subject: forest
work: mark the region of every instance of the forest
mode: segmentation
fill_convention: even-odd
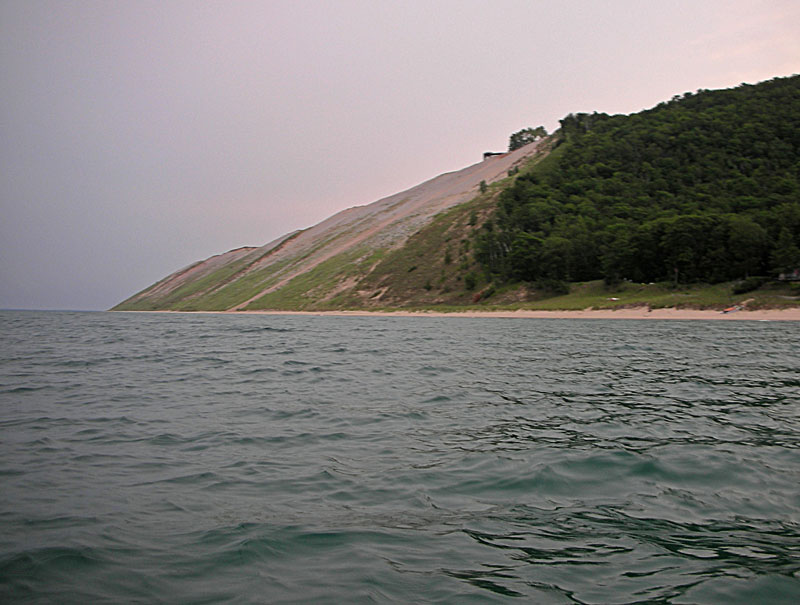
[[[475,258],[495,282],[564,282],[603,279],[610,283],[628,280],[639,282],[712,283],[756,276],[773,276],[800,268],[800,75],[723,90],[689,92],[633,115],[571,114],[560,121],[555,150],[535,167],[518,175],[513,184],[500,193],[496,209],[475,237]]]

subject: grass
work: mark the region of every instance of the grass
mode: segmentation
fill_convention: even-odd
[[[216,288],[232,279],[240,272],[247,267],[247,261],[237,260],[197,279],[192,280],[176,289],[161,297],[149,297],[139,300],[125,301],[116,307],[115,310],[141,310],[172,309],[179,310],[191,302],[193,298],[198,298],[205,292]]]
[[[504,178],[489,185],[485,191],[469,201],[442,212],[410,238],[402,248],[389,252],[382,261],[358,286],[363,290],[372,290],[372,296],[362,303],[365,308],[377,308],[388,305],[398,308],[404,308],[471,304],[475,295],[489,285],[480,267],[473,259],[472,248],[474,237],[491,215],[496,205],[497,197],[518,175]],[[546,158],[547,153],[540,153],[528,160],[517,174],[525,174]],[[467,288],[465,283],[471,273],[475,278],[475,288]]]
[[[279,280],[277,273],[289,263],[284,260],[267,266],[261,269],[254,270],[223,286],[204,295],[183,301],[176,306],[176,310],[190,311],[195,310],[226,310],[257,294]]]
[[[733,288],[736,282],[684,285],[675,288],[670,283],[646,284],[624,283],[614,288],[607,287],[602,280],[571,284],[571,292],[566,295],[548,297],[524,285],[509,285],[498,289],[497,293],[488,300],[477,303],[455,304],[451,302],[435,305],[417,304],[394,307],[384,306],[379,310],[431,310],[443,312],[485,311],[548,310],[618,309],[642,306],[653,308],[681,308],[721,310],[748,301],[747,309],[769,309],[792,308],[800,307],[800,284],[793,285],[776,282],[767,283],[760,289],[743,294],[733,295]]]
[[[584,309],[590,308],[601,309],[611,309],[646,305],[652,308],[681,307],[704,308],[727,307],[734,303],[730,290],[721,284],[710,286],[685,286],[675,289],[663,284],[642,284],[624,283],[614,288],[607,287],[602,280],[573,284],[569,294],[530,303],[530,308],[543,310]]]
[[[328,297],[343,282],[349,279],[356,279],[363,274],[383,256],[383,250],[370,251],[360,248],[346,251],[321,263],[312,269],[294,278],[278,290],[269,293],[247,305],[247,310],[273,309],[278,310],[326,310],[335,309],[354,304],[359,300],[351,294]]]

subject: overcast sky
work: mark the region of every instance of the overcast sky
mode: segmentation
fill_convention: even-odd
[[[440,174],[474,164],[485,150],[504,150],[512,131],[542,124],[551,132],[566,113],[581,111],[632,113],[689,90],[727,87],[800,72],[800,3],[795,0],[489,0],[169,1],[68,1],[0,0],[0,308],[105,309],[191,262],[244,245],[261,245],[289,231],[310,226],[343,208],[369,203]]]

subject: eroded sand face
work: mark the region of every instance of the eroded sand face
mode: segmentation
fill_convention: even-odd
[[[367,249],[390,249],[401,246],[407,239],[440,212],[471,199],[478,194],[481,181],[490,184],[506,177],[508,172],[539,152],[545,141],[538,141],[511,152],[491,157],[466,168],[440,175],[407,190],[363,206],[356,206],[340,212],[309,228],[288,234],[263,246],[241,248],[197,262],[170,275],[130,299],[132,301],[164,298],[186,285],[199,280],[226,266],[238,265],[237,273],[228,281],[233,281],[270,266],[280,266],[274,275],[277,279],[268,286],[231,306],[229,310],[238,311],[259,298],[284,286],[296,277],[313,269],[324,262],[358,246]],[[206,294],[226,284],[214,283],[199,294]]]

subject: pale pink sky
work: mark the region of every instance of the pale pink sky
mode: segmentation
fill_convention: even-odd
[[[276,1],[253,2],[147,1],[116,2],[4,0],[0,5],[0,291],[0,308],[107,308],[188,263],[243,245],[260,245],[291,230],[307,227],[346,207],[368,203],[435,176],[479,161],[483,150],[503,150],[512,131],[542,124],[552,131],[565,114],[578,111],[635,112],[686,91],[732,86],[800,72],[800,3],[791,0],[687,1],[404,0]]]

